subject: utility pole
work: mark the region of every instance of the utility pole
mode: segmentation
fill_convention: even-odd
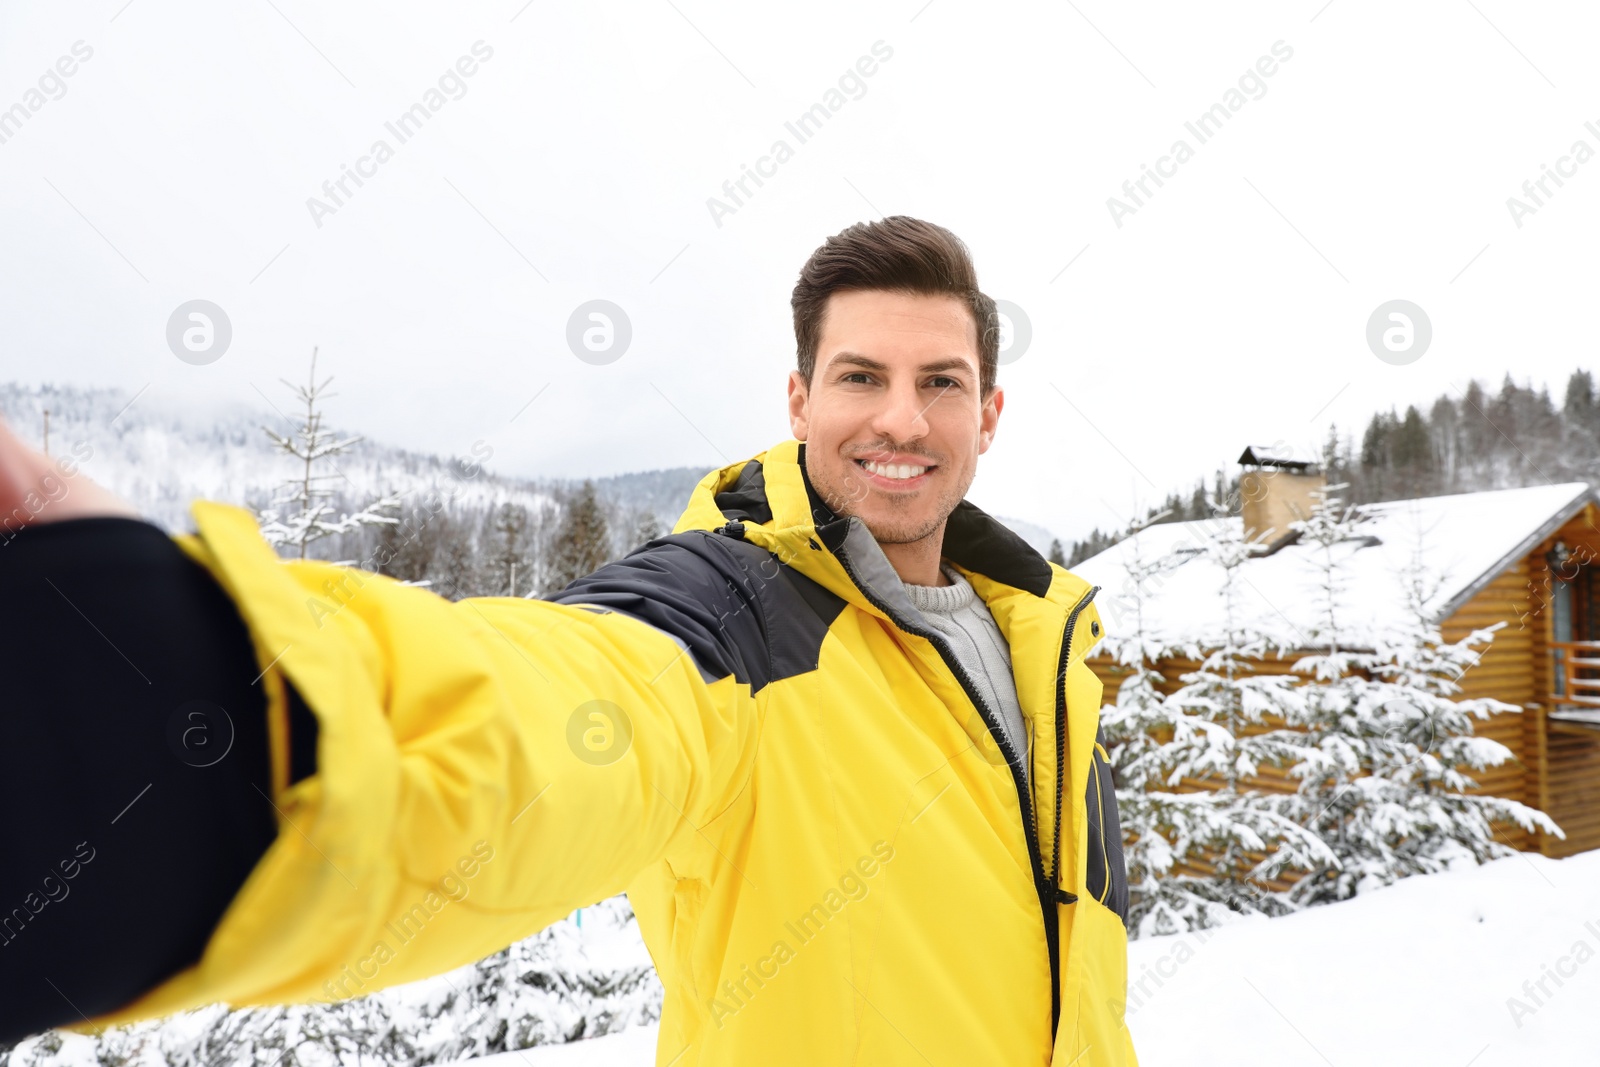
[[[43,411],[43,452],[47,457],[49,454],[49,421],[50,411],[46,407]]]

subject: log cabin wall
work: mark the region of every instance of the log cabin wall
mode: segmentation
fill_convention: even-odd
[[[1523,731],[1527,768],[1525,802],[1542,808],[1568,834],[1565,840],[1539,834],[1530,847],[1554,858],[1600,847],[1600,730],[1549,718],[1548,713],[1563,703],[1555,694],[1555,674],[1549,645],[1553,638],[1553,612],[1550,607],[1554,579],[1547,556],[1558,539],[1588,573],[1574,584],[1577,639],[1600,639],[1600,622],[1593,599],[1600,570],[1600,515],[1591,504],[1533,550],[1522,563],[1527,615],[1523,629],[1529,635],[1529,660],[1533,691]],[[1519,623],[1514,616],[1505,630],[1514,629]]]
[[[1262,767],[1260,774],[1242,779],[1247,786],[1270,792],[1294,792],[1299,783],[1282,768]],[[1088,659],[1088,664],[1103,683],[1105,702],[1114,704],[1117,691],[1126,672],[1102,655]],[[1182,686],[1181,675],[1200,669],[1200,660],[1174,658],[1161,661],[1160,668],[1162,681],[1156,688],[1169,694]],[[1294,675],[1293,667],[1301,654],[1295,653],[1279,658],[1275,656],[1251,662],[1251,673],[1257,675]],[[1262,724],[1245,730],[1247,736],[1283,727],[1282,720],[1270,716]],[[1185,778],[1177,789],[1181,792],[1206,788],[1199,780]]]
[[[1538,753],[1543,717],[1534,706],[1537,692],[1536,658],[1545,646],[1545,618],[1536,610],[1530,578],[1530,560],[1524,557],[1501,573],[1439,625],[1443,639],[1450,642],[1460,641],[1474,630],[1501,624],[1480,661],[1460,678],[1462,699],[1490,697],[1523,707],[1522,713],[1504,713],[1474,722],[1474,733],[1496,740],[1511,750],[1515,760],[1474,774],[1483,791],[1539,807]],[[1499,839],[1520,849],[1542,851],[1541,843],[1514,825],[1496,827]]]
[[[1459,641],[1472,631],[1502,623],[1479,663],[1461,678],[1461,698],[1491,697],[1523,707],[1522,713],[1504,713],[1474,723],[1476,733],[1504,744],[1513,754],[1514,760],[1475,775],[1484,791],[1526,803],[1548,813],[1567,834],[1565,841],[1545,834],[1528,834],[1513,826],[1498,826],[1495,833],[1508,845],[1557,857],[1600,847],[1600,731],[1547,719],[1552,703],[1550,572],[1545,555],[1560,538],[1577,557],[1589,560],[1596,576],[1590,590],[1600,592],[1600,515],[1591,504],[1531,552],[1504,570],[1444,621],[1439,628],[1445,641]],[[1125,672],[1106,656],[1100,654],[1087,661],[1105,686],[1105,701],[1112,703]],[[1165,693],[1178,688],[1180,675],[1198,668],[1196,660],[1169,660],[1160,664]],[[1281,770],[1265,768],[1254,784],[1266,791],[1291,791],[1296,783]],[[1296,655],[1257,661],[1254,670],[1261,674],[1291,674]],[[1600,640],[1600,602],[1585,605],[1596,629],[1592,636]],[[1185,781],[1185,788],[1205,788],[1201,783]]]
[[[1266,792],[1292,793],[1299,785],[1283,768],[1263,767],[1260,774],[1242,779],[1242,786]],[[1103,683],[1105,702],[1114,702],[1125,671],[1105,656],[1095,656],[1086,661]],[[1200,669],[1200,660],[1175,658],[1162,661],[1160,665],[1161,682],[1156,686],[1160,691],[1169,694],[1182,685],[1181,675]],[[1298,655],[1253,661],[1253,673],[1260,675],[1291,674]],[[1215,871],[1203,858],[1176,864],[1171,873],[1195,877],[1210,877]],[[1302,875],[1298,872],[1286,872],[1283,876],[1261,884],[1275,891],[1286,890]],[[1174,791],[1187,792],[1209,788],[1205,782],[1185,776]],[[1246,731],[1250,735],[1281,727],[1282,720],[1270,717],[1261,724]],[[1254,862],[1265,858],[1265,853],[1245,851],[1244,855]]]

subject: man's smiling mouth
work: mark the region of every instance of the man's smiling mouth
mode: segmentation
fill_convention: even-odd
[[[931,471],[937,469],[936,465],[892,464],[857,458],[853,461],[857,466],[880,479],[891,481],[912,481]]]

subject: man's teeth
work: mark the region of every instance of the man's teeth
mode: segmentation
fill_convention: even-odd
[[[902,464],[894,465],[882,464],[871,461],[860,461],[861,465],[868,471],[890,479],[901,480],[912,478],[920,475],[930,468],[926,466],[914,466]]]

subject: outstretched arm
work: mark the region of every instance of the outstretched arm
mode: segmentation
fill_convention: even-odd
[[[194,509],[198,535],[171,540],[123,515],[24,531],[0,555],[0,581],[27,584],[42,599],[47,569],[83,590],[99,584],[107,594],[95,610],[40,619],[38,641],[69,649],[57,668],[87,675],[92,640],[159,664],[149,703],[136,717],[95,690],[42,683],[34,696],[48,711],[11,704],[6,714],[58,724],[11,751],[14,761],[53,759],[69,735],[157,733],[157,751],[125,744],[122,771],[130,780],[166,758],[193,783],[258,796],[259,804],[238,814],[207,798],[157,812],[154,787],[124,813],[104,812],[106,848],[76,870],[72,896],[36,913],[10,947],[54,927],[86,932],[115,906],[84,891],[102,870],[111,892],[137,884],[167,888],[221,864],[201,847],[176,864],[135,852],[122,867],[96,867],[136,816],[155,812],[160,829],[178,841],[236,840],[244,856],[263,817],[277,832],[198,943],[171,936],[161,963],[99,1001],[17,1021],[23,1032],[66,1022],[118,1022],[220,1001],[238,1004],[326,999],[362,993],[471,962],[621,888],[730,804],[748,776],[759,723],[749,683],[762,649],[730,639],[727,617],[757,612],[754,574],[742,574],[715,534],[688,533],[666,538],[575,583],[564,603],[503,598],[450,602],[370,573],[314,562],[281,563],[240,509],[200,502]],[[259,738],[254,757],[239,748],[209,766],[193,766],[171,750],[170,723],[195,685],[183,665],[225,672],[237,739]],[[143,537],[142,551],[101,572],[71,541],[98,521]],[[28,881],[11,856],[49,853],[54,837],[19,819],[0,858],[0,887]],[[57,959],[49,975],[61,1002],[77,1000],[57,976],[77,980],[101,961]],[[153,602],[144,591],[172,581],[189,574],[196,603]],[[36,548],[52,535],[56,557],[5,556],[33,534]],[[14,644],[0,645],[7,678],[28,671]],[[35,981],[0,951],[5,986]],[[177,895],[152,906],[167,918],[194,909]],[[155,950],[130,943],[131,956],[145,961]],[[113,932],[101,955],[120,952]]]

